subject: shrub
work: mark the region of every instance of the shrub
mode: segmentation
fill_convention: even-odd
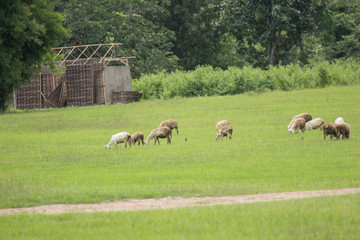
[[[358,61],[354,60],[348,60],[346,61],[337,61],[333,63],[325,62],[321,62],[314,65],[301,66],[298,64],[283,66],[272,67],[267,70],[246,66],[242,68],[230,67],[226,70],[210,67],[212,66],[199,66],[193,71],[177,71],[170,73],[162,73],[149,75],[145,75],[140,78],[133,81],[133,89],[142,93],[144,99],[165,99],[177,97],[187,97],[240,94],[251,91],[265,91],[280,90],[287,91],[291,90],[331,86],[332,85],[356,85],[360,84],[360,66]]]

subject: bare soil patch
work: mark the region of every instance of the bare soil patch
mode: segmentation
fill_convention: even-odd
[[[170,197],[155,199],[132,199],[120,201],[102,203],[88,204],[63,204],[45,205],[33,207],[4,209],[0,209],[0,215],[24,214],[59,214],[73,212],[100,212],[123,211],[132,211],[156,209],[167,209],[194,206],[207,206],[214,205],[237,204],[272,201],[276,201],[293,199],[340,195],[360,193],[360,188],[351,188],[347,189],[323,190],[291,192],[270,193],[251,195],[230,196],[208,197],[192,197],[188,198],[174,197]]]

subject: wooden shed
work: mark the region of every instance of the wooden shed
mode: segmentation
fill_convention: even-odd
[[[59,63],[59,67],[65,67],[62,76],[58,77],[44,67],[40,74],[34,76],[29,83],[22,86],[14,92],[14,107],[18,109],[26,109],[71,106],[87,106],[97,104],[115,103],[119,102],[124,103],[129,103],[134,101],[138,101],[141,97],[140,92],[132,91],[131,84],[131,78],[129,62],[133,57],[128,57],[120,48],[121,44],[117,43],[111,44],[100,44],[62,47],[53,49],[58,56],[63,56],[63,58]]]

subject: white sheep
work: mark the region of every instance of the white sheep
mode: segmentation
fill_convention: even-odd
[[[216,131],[219,133],[221,130],[221,128],[227,125],[230,125],[230,122],[227,120],[223,120],[219,121],[216,125]]]
[[[310,121],[306,122],[305,127],[306,130],[314,130],[318,128],[320,128],[321,131],[322,129],[324,124],[324,120],[320,118],[316,118]]]
[[[147,138],[144,142],[147,146],[149,142],[149,141],[154,138],[155,140],[155,146],[157,140],[159,145],[160,145],[159,138],[167,138],[167,144],[171,144],[170,136],[172,136],[172,133],[170,128],[166,126],[162,127],[160,127],[152,130],[148,137]]]
[[[344,119],[342,117],[338,117],[334,122],[335,125],[340,123],[344,123]]]
[[[311,120],[312,120],[312,116],[308,113],[303,113],[299,114],[293,117],[293,118],[289,124],[288,127],[289,130],[294,120],[298,118],[302,118],[306,120],[304,121],[307,122]]]
[[[159,127],[161,127],[168,126],[166,127],[170,128],[170,130],[176,129],[177,135],[178,133],[178,124],[176,120],[175,120],[169,119],[171,120],[167,120],[162,122],[161,123]]]
[[[131,148],[131,137],[130,133],[126,132],[121,132],[114,135],[113,134],[108,144],[103,148],[111,148],[109,147],[113,144],[118,148],[117,144],[120,143],[125,143],[125,147],[126,149],[128,143],[130,148]]]
[[[305,128],[306,120],[303,118],[297,118],[293,120],[291,124],[289,129],[288,130],[289,134],[291,134],[295,132],[296,133],[298,133],[299,129],[303,132],[304,132]]]
[[[226,141],[228,136],[229,136],[229,140],[233,139],[232,138],[233,129],[231,125],[226,125],[222,127],[218,133],[217,137],[216,137],[215,141],[218,141],[220,138],[221,137],[223,141],[223,137],[226,136]]]

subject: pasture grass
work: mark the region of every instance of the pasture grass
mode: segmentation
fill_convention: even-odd
[[[26,214],[11,216],[0,216],[0,239],[118,239],[248,239],[332,239],[336,240],[341,239],[360,239],[360,203],[360,194],[355,195],[324,197],[308,199],[287,200],[285,201],[214,206],[189,207],[180,209],[127,212],[97,213],[76,213],[56,215],[34,215]]]
[[[359,139],[360,121],[360,86],[352,86],[284,92],[248,93],[243,95],[145,101],[129,104],[122,104],[25,111],[11,111],[0,116],[0,208],[20,207],[60,203],[86,203],[110,201],[132,198],[156,198],[170,196],[202,196],[233,195],[291,191],[360,187],[360,143]],[[287,126],[293,116],[302,112],[310,112],[314,118],[321,117],[327,122],[332,122],[341,115],[351,126],[351,140],[324,141],[321,131],[317,130],[291,135],[287,134]],[[152,140],[148,146],[136,146],[125,149],[122,143],[118,148],[104,149],[112,134],[122,131],[134,132],[143,131],[146,136],[165,119],[176,119],[179,124],[179,135],[173,132],[172,145],[167,145],[165,140],[160,140],[161,146],[155,146]],[[222,119],[228,119],[234,128],[233,141],[215,142],[216,133],[215,124]]]

